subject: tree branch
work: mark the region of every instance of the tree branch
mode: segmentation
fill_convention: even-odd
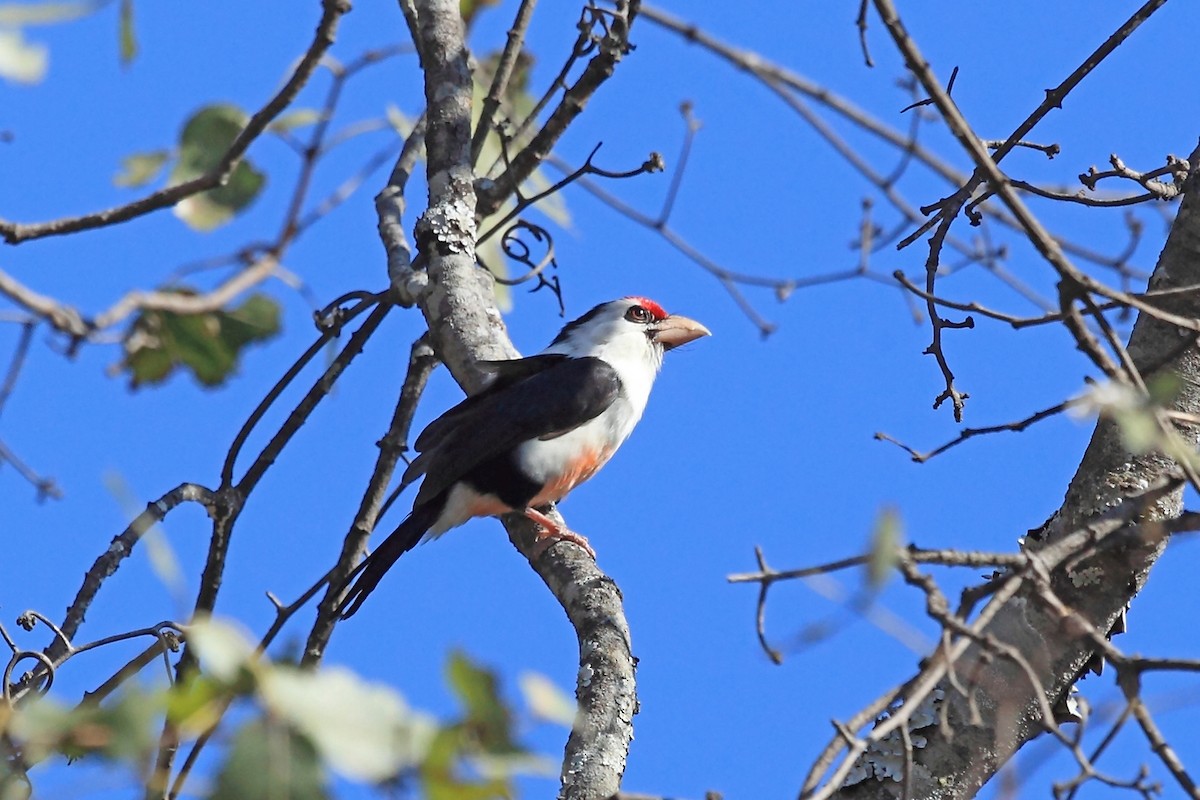
[[[476,202],[471,155],[471,109],[472,87],[459,4],[456,0],[418,0],[409,18],[425,75],[428,208],[416,225],[418,263],[424,262],[429,284],[419,299],[437,354],[468,393],[483,386],[483,375],[473,366],[477,360],[517,357],[496,307],[491,276],[475,266]],[[558,543],[529,562],[560,602],[578,633],[581,659],[577,690],[583,722],[575,728],[566,745],[559,798],[610,797],[618,791],[632,734],[632,715],[636,707],[633,659],[629,647],[629,635],[619,591],[590,558],[569,543]],[[510,515],[503,520],[512,538],[521,543],[533,541],[534,527],[524,517]]]
[[[1104,548],[1057,575],[1051,585],[1055,595],[1085,623],[1072,624],[1027,591],[1019,593],[999,611],[984,633],[1033,656],[1042,690],[1036,691],[1013,671],[1013,666],[974,647],[955,661],[955,672],[972,676],[970,696],[965,696],[945,677],[938,686],[944,691],[950,728],[934,727],[923,731],[927,744],[914,753],[921,772],[929,776],[941,797],[972,797],[1017,748],[1046,729],[1040,709],[1046,701],[1054,703],[1072,686],[1091,659],[1096,646],[1086,630],[1108,631],[1147,578],[1148,572],[1166,544],[1168,527],[1155,534],[1153,522],[1178,517],[1182,509],[1180,481],[1174,480],[1171,491],[1160,494],[1141,514],[1143,535],[1123,539],[1121,546]],[[1060,509],[1029,543],[1045,558],[1065,546],[1071,553],[1078,549],[1069,535],[1143,488],[1178,472],[1177,462],[1160,452],[1130,454],[1116,421],[1101,419]],[[1181,377],[1181,390],[1169,408],[1186,416],[1200,411],[1200,353],[1194,347],[1179,349],[1179,328],[1148,314],[1139,315],[1127,348],[1137,370],[1144,374],[1163,364]],[[1200,172],[1194,168],[1185,185],[1185,197],[1150,282],[1150,289],[1159,293],[1200,281]],[[837,796],[845,798],[896,797],[895,788],[871,779],[842,788]],[[1160,302],[1178,316],[1200,317],[1200,297],[1190,292],[1164,294]],[[1200,435],[1196,424],[1177,424],[1178,434],[1194,447]],[[971,759],[961,757],[967,741],[973,749]],[[928,785],[915,796],[931,796]],[[1200,147],[1191,158],[1200,158]]]
[[[512,158],[503,174],[480,191],[476,218],[483,219],[495,213],[503,203],[544,160],[574,119],[581,113],[589,100],[602,83],[612,75],[618,62],[629,50],[629,29],[640,8],[640,0],[616,0],[614,11],[598,12],[607,16],[607,21],[595,55],[589,61],[580,77],[564,94],[558,105],[530,143]]]
[[[226,182],[250,146],[277,115],[293,101],[316,69],[325,53],[333,43],[340,18],[352,8],[348,0],[322,0],[323,13],[312,42],[285,85],[260,109],[249,120],[220,161],[212,170],[194,179],[162,189],[129,204],[80,216],[28,224],[0,220],[0,235],[10,244],[106,226],[126,221],[174,204],[187,197],[222,185]]]

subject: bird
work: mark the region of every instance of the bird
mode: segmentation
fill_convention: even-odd
[[[547,547],[557,540],[573,542],[595,557],[586,539],[558,524],[538,509],[559,501],[602,468],[631,433],[643,413],[665,352],[711,334],[704,325],[687,317],[669,314],[657,303],[645,297],[629,296],[600,304],[564,326],[548,347],[536,355],[518,359],[476,362],[487,378],[483,389],[442,414],[427,426],[413,443],[416,453],[401,478],[401,487],[422,479],[410,513],[362,562],[355,581],[340,604],[343,619],[353,615],[397,560],[421,541],[435,538],[473,518],[520,512],[538,525],[537,539]]]

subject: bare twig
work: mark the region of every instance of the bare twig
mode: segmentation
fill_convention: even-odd
[[[383,499],[400,457],[408,448],[407,442],[416,408],[430,375],[439,363],[425,334],[412,344],[407,372],[387,431],[378,443],[380,452],[354,519],[346,536],[336,564],[329,574],[329,587],[318,608],[316,620],[310,630],[301,662],[305,666],[313,666],[319,663],[335,626],[340,617],[339,610],[347,588],[348,577],[361,557],[367,542],[381,515]]]
[[[505,45],[496,68],[491,85],[482,105],[481,114],[471,144],[471,161],[473,165],[477,162],[487,136],[495,124],[495,116],[505,92],[523,45],[525,33],[530,23],[537,0],[522,0],[513,22],[508,32]]]
[[[0,220],[0,235],[10,244],[117,224],[174,204],[185,198],[224,184],[232,173],[251,144],[264,132],[271,121],[292,102],[306,84],[335,38],[339,20],[351,9],[348,0],[322,0],[323,13],[312,42],[283,87],[250,118],[217,165],[212,170],[194,179],[159,190],[141,199],[125,205],[76,217],[64,218],[41,223],[17,223]]]
[[[43,652],[49,664],[57,664],[70,653],[70,645],[95,597],[108,578],[113,575],[144,533],[161,520],[173,509],[186,502],[198,502],[212,515],[217,514],[217,496],[210,490],[194,483],[184,483],[152,502],[115,538],[87,572],[74,600],[68,608],[62,625],[54,627],[56,636]],[[36,684],[38,676],[34,675],[11,689],[13,699],[19,699]]]
[[[923,463],[974,437],[1002,432],[1021,432],[1033,424],[1057,415],[1079,403],[1079,399],[1072,399],[1054,405],[1036,412],[1022,419],[1013,422],[976,428],[966,427],[956,437],[929,451],[920,452],[883,432],[878,432],[873,436],[877,440],[891,442],[907,452],[915,463]]]
[[[515,155],[503,173],[491,184],[480,191],[476,211],[478,218],[483,219],[496,212],[504,202],[544,160],[575,117],[581,112],[594,92],[613,74],[616,65],[629,49],[629,29],[640,7],[640,0],[615,0],[615,10],[602,13],[607,20],[594,55],[574,84],[565,91],[558,105],[528,145]]]

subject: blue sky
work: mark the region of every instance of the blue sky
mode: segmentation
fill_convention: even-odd
[[[914,670],[921,653],[801,584],[778,586],[768,609],[768,629],[787,655],[781,667],[767,661],[754,639],[754,588],[727,585],[726,574],[752,569],[756,544],[777,568],[814,564],[862,551],[881,509],[895,508],[916,544],[1004,550],[1056,509],[1090,434],[1090,423],[1058,417],[1022,433],[979,439],[921,466],[872,435],[879,430],[926,449],[957,434],[950,410],[929,408],[942,385],[934,360],[921,354],[930,337],[896,288],[860,280],[800,291],[781,304],[768,289],[747,289],[747,297],[779,330],[765,341],[716,282],[652,232],[636,227],[581,191],[565,192],[572,228],[554,234],[568,319],[609,298],[639,293],[705,323],[715,335],[669,356],[641,426],[609,466],[561,507],[624,592],[638,666],[640,704],[625,789],[694,798],[711,789],[732,798],[792,796],[832,727]],[[80,575],[128,519],[105,477],[117,474],[140,505],[186,480],[213,485],[230,439],[257,401],[313,337],[307,300],[278,282],[267,287],[285,305],[284,336],[247,354],[236,380],[213,392],[184,376],[135,394],[105,370],[121,357],[114,345],[90,345],[68,360],[42,330],[0,422],[0,437],[65,489],[65,499],[41,504],[12,469],[0,469],[0,527],[8,556],[0,560],[0,616],[6,623],[29,606],[56,617],[74,595]],[[885,229],[896,221],[874,190],[760,84],[649,23],[638,23],[636,47],[563,141],[559,154],[577,164],[601,140],[599,166],[627,170],[658,150],[673,167],[683,132],[678,105],[689,100],[702,124],[670,223],[688,241],[729,269],[785,279],[853,268],[861,200],[872,196]],[[117,64],[115,7],[71,24],[29,30],[52,54],[46,81],[32,88],[0,83],[0,127],[16,137],[0,147],[0,216],[25,222],[93,210],[137,196],[111,184],[122,156],[170,145],[184,119],[201,104],[223,100],[253,109],[274,91],[317,23],[316,2],[137,4],[141,54],[128,69]],[[337,631],[327,658],[397,687],[417,706],[448,715],[454,703],[441,674],[449,648],[460,647],[500,671],[513,698],[521,671],[540,671],[568,690],[575,684],[576,642],[563,614],[493,521],[478,521],[404,557],[360,613]],[[421,317],[396,311],[268,476],[239,523],[218,610],[262,631],[273,613],[262,593],[294,598],[332,564],[372,466]],[[1063,147],[1058,159],[1017,151],[1005,163],[1016,177],[1062,183],[1114,152],[1143,170],[1194,148],[1199,53],[1185,36],[1200,22],[1195,5],[1174,2],[1156,15],[1032,134]],[[909,28],[942,79],[959,66],[954,97],[982,137],[1003,138],[1136,7],[1134,3],[1014,3],[901,6]],[[212,234],[193,233],[167,211],[116,228],[0,249],[0,267],[42,292],[97,312],[132,287],[152,287],[178,266],[274,233],[297,165],[287,147],[268,138],[249,152],[269,177],[265,195],[234,223]],[[868,32],[876,68],[864,67],[853,22],[858,4],[704,2],[669,7],[729,42],[754,50],[850,98],[890,125],[904,126],[901,67],[877,21]],[[1017,419],[1076,393],[1092,370],[1059,328],[1021,330],[978,319],[975,330],[947,332],[946,352],[969,398],[965,422],[981,426]],[[383,173],[300,240],[285,262],[323,303],[351,289],[383,287],[385,267],[370,200]],[[1200,657],[1196,638],[1179,629],[1194,544],[1178,541],[1161,562],[1117,646],[1146,654]],[[82,632],[88,639],[182,615],[186,607],[155,576],[142,549],[107,583]],[[389,103],[414,116],[422,93],[413,55],[377,66],[349,85],[341,122],[380,116]],[[1125,246],[1122,212],[1070,209],[1034,204],[1054,231],[1111,254]],[[361,3],[346,19],[333,55],[344,60],[407,36],[393,5]],[[538,87],[553,76],[574,35],[574,4],[542,4],[529,36]],[[1189,682],[1155,678],[1148,691],[1185,762],[1200,759]],[[541,349],[563,324],[552,296],[517,291],[507,325],[523,353]],[[185,569],[189,605],[206,548],[207,521],[196,507],[170,516],[163,530]],[[944,293],[1025,314],[1037,310],[976,265],[940,283]],[[323,196],[388,140],[384,131],[348,144],[318,169],[315,196]],[[85,655],[61,673],[61,698],[74,700],[137,647]],[[671,173],[606,185],[634,207],[656,213]],[[1010,271],[1045,294],[1055,276],[1030,248],[1011,238]],[[472,37],[479,54],[498,48],[514,3],[485,12]],[[893,586],[877,602],[929,636],[918,595]],[[462,392],[440,371],[419,407],[418,425],[458,401]],[[872,269],[920,274],[926,246],[874,254]],[[1165,233],[1164,216],[1146,208],[1144,240],[1132,263],[1150,270]],[[951,189],[915,168],[900,185],[914,205],[933,202]],[[885,173],[897,155],[839,122],[839,130]],[[1111,769],[1121,775],[1153,757],[1129,734]],[[968,162],[935,125],[921,139],[961,169]],[[558,760],[564,732],[538,726],[527,741]],[[1074,774],[1061,757],[1025,777],[1034,787]],[[1097,706],[1118,696],[1108,677],[1082,685]],[[796,637],[823,621],[836,630],[803,648]],[[16,344],[17,326],[0,324],[0,359]],[[423,184],[412,183],[408,227],[422,207]],[[317,105],[327,76],[320,75],[299,105]],[[74,776],[61,770],[46,779],[66,796]],[[528,797],[553,792],[553,782],[528,782]],[[853,595],[862,577],[849,572],[836,579]],[[304,613],[282,644],[302,642]],[[21,642],[42,645],[41,630]]]

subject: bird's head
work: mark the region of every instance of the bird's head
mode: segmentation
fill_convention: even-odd
[[[602,303],[565,326],[546,351],[579,357],[596,356],[615,365],[627,363],[649,363],[655,370],[660,366],[663,352],[711,334],[703,324],[682,316],[667,314],[659,304],[646,298],[633,296]]]

